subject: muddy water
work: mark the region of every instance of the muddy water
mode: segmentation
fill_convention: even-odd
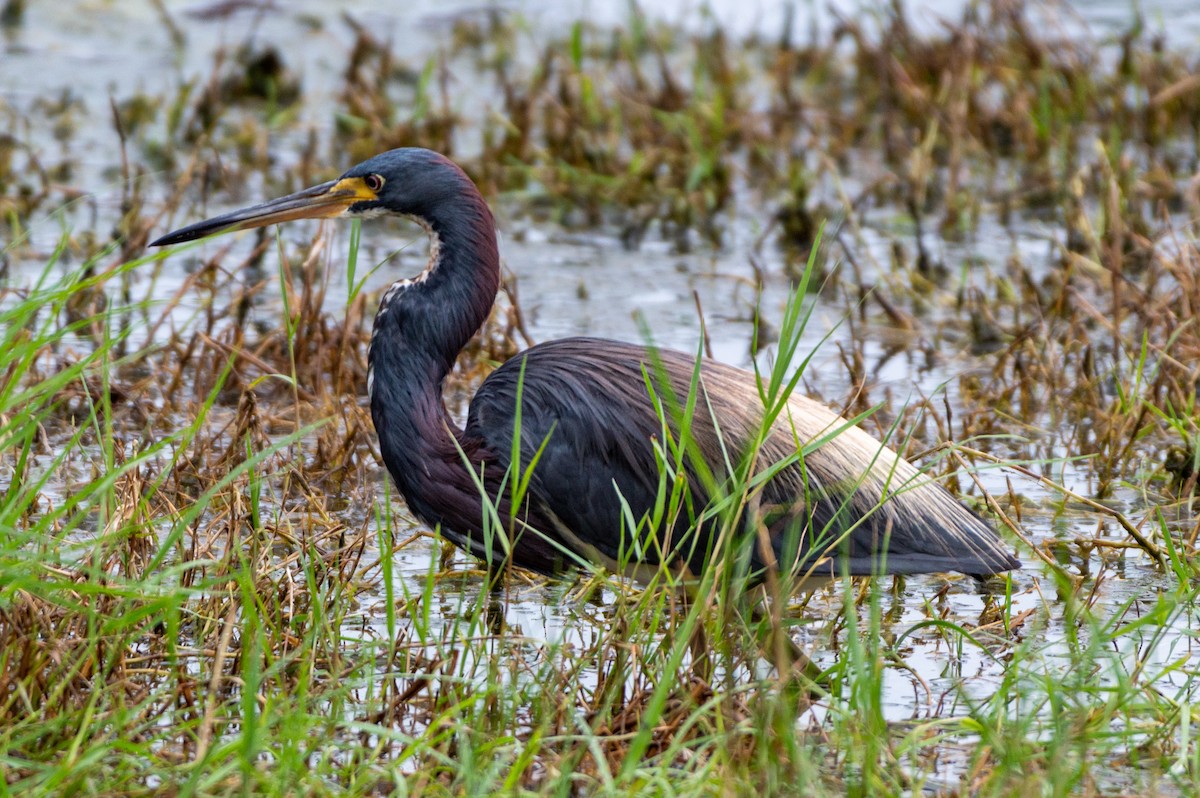
[[[202,6],[168,3],[172,21],[187,37],[183,46],[173,43],[169,26],[147,3],[31,3],[21,25],[4,31],[0,84],[3,118],[17,138],[33,142],[42,163],[73,162],[69,186],[87,195],[71,209],[73,224],[110,228],[120,195],[114,175],[118,142],[110,124],[108,97],[173,95],[180,84],[210,73],[216,48],[237,46],[251,30],[257,39],[282,43],[291,68],[302,74],[307,97],[299,123],[273,133],[272,150],[284,159],[304,142],[309,126],[325,132],[330,122],[327,110],[351,36],[324,2],[310,0],[259,13],[249,8],[218,19],[201,15]],[[500,205],[504,263],[519,279],[521,299],[533,336],[539,341],[567,335],[596,335],[639,341],[643,319],[658,344],[696,352],[699,340],[698,297],[717,358],[743,367],[751,365],[753,294],[748,254],[765,225],[765,212],[747,197],[724,250],[682,253],[652,238],[636,252],[625,249],[617,238],[603,233],[580,235],[530,221]],[[957,658],[932,636],[917,639],[907,661],[932,689],[916,692],[911,675],[889,669],[885,685],[890,720],[947,712],[937,699],[969,675],[967,691],[984,696],[1003,671],[969,647]],[[961,347],[946,346],[933,361],[902,346],[892,352],[895,333],[877,325],[869,330],[866,350],[877,396],[888,392],[897,403],[946,391],[954,404],[956,376],[982,366]],[[396,4],[353,0],[338,6],[392,41],[417,64],[438,45],[456,13],[478,13],[476,4],[465,1],[433,14],[421,3]],[[930,239],[926,243],[944,263],[998,263],[1016,249],[1031,263],[1051,262],[1046,234],[1031,223],[1021,232],[984,225],[966,245]],[[850,335],[843,308],[819,302],[807,333],[811,346],[833,332],[815,357],[805,382],[810,390],[837,403],[849,390],[836,345]],[[510,620],[527,635],[558,640],[577,620],[577,608],[557,600],[559,588],[547,588],[510,607]],[[421,269],[424,248],[415,230],[401,231],[398,239],[375,239],[369,226],[367,260],[380,259],[406,237],[417,241],[377,276],[379,282]],[[1162,579],[1131,557],[1124,579],[1109,580],[1102,600],[1116,606],[1138,595],[1152,596]],[[1150,21],[1169,17],[1171,38],[1200,38],[1200,13],[1189,3],[1142,4]],[[900,630],[928,616],[923,601],[945,584],[942,577],[911,578],[901,596]],[[76,130],[68,145],[56,142],[49,125],[39,129],[46,97],[74,101]],[[767,272],[763,307],[778,315],[788,288],[779,254],[769,245],[759,253]],[[1126,2],[1088,4],[1079,23],[1105,35],[1125,24]],[[1075,531],[1094,534],[1096,518],[1081,515],[1052,522],[1049,513],[1034,518],[1034,539]],[[972,623],[984,602],[961,580],[949,592],[952,618]],[[1016,575],[1014,611],[1035,609],[1045,600],[1036,588],[1037,567]],[[425,574],[432,551],[420,542],[401,553],[396,572],[411,579]],[[867,229],[860,259],[887,264],[891,236]],[[622,21],[624,2],[594,2],[578,6],[599,23]],[[31,231],[35,254],[52,248],[61,227],[45,217]],[[774,4],[763,3],[760,15],[736,15],[771,31],[780,24]],[[505,6],[551,25],[561,21],[529,0]],[[1088,476],[1065,465],[1056,476],[1086,494]],[[984,470],[981,475],[989,490],[1004,493],[1006,473]],[[817,613],[836,614],[840,600],[833,593],[816,602]],[[257,311],[265,318],[278,318],[279,299],[266,297]],[[37,257],[13,266],[16,281],[40,267]],[[1019,487],[1034,502],[1052,500],[1037,485]],[[1177,654],[1187,641],[1181,620],[1178,642],[1158,650]],[[346,251],[343,232],[331,247],[333,261]],[[312,233],[299,224],[284,234],[297,241]],[[330,302],[340,302],[346,291],[336,276]],[[717,17],[745,3],[715,2]],[[162,289],[170,292],[179,282],[164,278]],[[165,189],[150,180],[150,196]],[[804,18],[795,20],[799,33],[806,30]],[[377,604],[364,610],[381,618]],[[925,17],[935,21],[939,5]]]

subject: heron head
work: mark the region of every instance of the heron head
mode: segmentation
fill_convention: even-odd
[[[339,178],[257,205],[218,216],[176,230],[152,242],[151,247],[176,244],[222,233],[308,218],[366,217],[389,213],[427,218],[444,203],[474,188],[470,180],[456,164],[440,154],[420,148],[401,148],[382,153],[351,168]]]

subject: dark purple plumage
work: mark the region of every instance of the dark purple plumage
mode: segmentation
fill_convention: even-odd
[[[426,150],[400,148],[363,162],[329,184],[189,227],[154,243],[175,243],[215,232],[304,216],[297,208],[314,207],[313,215],[373,215],[384,212],[413,216],[431,235],[430,265],[419,277],[397,282],[383,295],[369,352],[371,409],[385,463],[413,513],[464,549],[495,564],[505,561],[546,573],[556,573],[578,561],[597,560],[612,567],[627,563],[636,544],[624,510],[642,527],[635,533],[643,564],[654,567],[665,550],[671,562],[697,572],[709,561],[720,522],[692,523],[710,501],[692,462],[686,478],[691,510],[660,531],[646,529],[661,487],[654,447],[663,429],[644,382],[647,371],[665,378],[655,391],[686,397],[695,365],[691,356],[584,337],[536,345],[499,368],[483,383],[471,405],[465,429],[459,429],[445,410],[440,388],[457,355],[487,317],[499,284],[499,258],[492,214],[470,179],[448,159]],[[1020,567],[988,525],[903,459],[817,402],[794,395],[758,453],[757,473],[796,454],[796,440],[803,445],[842,430],[768,481],[737,528],[745,530],[734,544],[752,574],[773,566],[795,574],[911,573],[954,570],[982,576]],[[727,477],[726,457],[736,465],[754,435],[763,411],[752,373],[706,361],[699,372],[701,396],[692,426],[700,457],[720,480]],[[507,480],[519,387],[521,394],[521,468],[541,456],[514,522]],[[758,545],[758,523],[770,535],[770,552]],[[499,510],[492,524],[479,485]]]

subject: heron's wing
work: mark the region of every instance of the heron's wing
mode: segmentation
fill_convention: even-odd
[[[511,467],[514,436],[519,436],[520,463],[513,471],[523,474],[536,459],[528,489],[528,505],[540,526],[584,559],[599,559],[609,565],[622,559],[632,538],[622,532],[622,502],[639,515],[654,504],[660,478],[651,441],[660,434],[660,425],[647,394],[641,371],[646,352],[639,347],[589,339],[564,339],[533,347],[507,362],[489,376],[473,399],[465,431],[467,437],[479,436],[505,469]],[[522,398],[520,419],[516,414],[518,392]]]
[[[804,573],[819,559],[829,556],[831,572],[861,575],[955,571],[984,576],[1020,566],[988,524],[964,506],[926,472],[921,471],[859,427],[851,425],[825,405],[799,394],[792,394],[756,450],[756,471],[796,459],[797,450],[804,452],[801,461],[782,469],[762,490],[758,516],[770,531],[775,555],[784,567]],[[756,439],[765,408],[752,374],[718,363],[706,363],[703,373],[704,395],[711,398],[712,416],[724,422],[724,439],[736,448]]]
[[[647,390],[647,374],[661,399],[672,393],[684,405],[695,369],[693,358],[680,353],[597,339],[572,338],[536,346],[505,364],[486,380],[472,403],[466,433],[479,436],[507,467],[517,420],[514,410],[519,387],[522,398],[519,431],[522,468],[537,460],[529,486],[529,506],[538,523],[579,555],[611,564],[627,562],[637,539],[637,558],[654,565],[663,546],[669,547],[695,568],[704,563],[722,519],[713,517],[696,530],[693,518],[705,509],[714,481],[718,494],[731,486],[730,472],[751,456],[754,473],[778,472],[740,503],[739,535],[767,531],[771,552],[751,540],[747,550],[751,567],[761,568],[773,561],[800,573],[819,562],[842,563],[850,574],[903,573],[956,570],[974,574],[992,573],[1017,566],[988,526],[910,464],[818,402],[794,395],[767,434],[759,433],[764,408],[751,373],[712,362],[703,363],[691,429],[697,453],[685,466],[691,508],[661,529],[649,529],[663,477],[655,451],[661,444],[664,426]],[[669,428],[678,431],[679,417],[667,410]],[[630,524],[642,527],[635,537]]]

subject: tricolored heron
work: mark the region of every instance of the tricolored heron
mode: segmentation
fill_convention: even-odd
[[[697,363],[688,355],[609,340],[572,338],[537,344],[496,369],[482,384],[470,405],[465,428],[458,428],[443,404],[442,383],[462,349],[485,322],[499,288],[500,266],[494,217],[471,179],[448,158],[425,149],[404,148],[383,153],[351,168],[341,178],[271,201],[184,227],[153,242],[154,247],[194,240],[211,234],[306,218],[406,215],[421,223],[431,237],[429,263],[417,277],[396,281],[382,296],[374,324],[368,360],[370,406],[384,462],[413,513],[457,545],[494,565],[504,562],[552,575],[582,559],[620,568],[637,549],[640,567],[666,564],[699,573],[709,559],[721,521],[694,519],[710,500],[699,460],[720,476],[747,449],[764,413],[754,374],[709,360],[699,365],[699,395],[690,426],[699,455],[687,465],[686,487],[694,513],[681,513],[661,531],[646,529],[660,496],[662,413],[650,395],[656,379],[681,398],[688,395]],[[790,462],[763,484],[741,522],[742,561],[760,575],[770,566],[789,572],[862,575],[957,571],[980,577],[1020,567],[988,525],[904,459],[823,405],[794,394],[762,443],[756,461],[759,473],[789,458]],[[537,461],[520,507],[514,508],[508,475],[518,419],[521,469]]]

